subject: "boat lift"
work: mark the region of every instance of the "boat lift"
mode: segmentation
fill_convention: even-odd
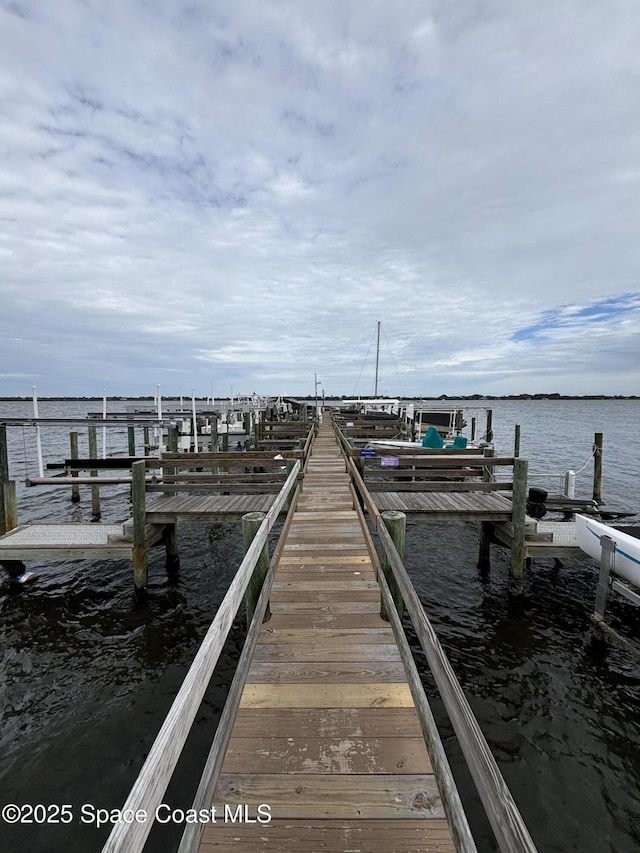
[[[604,534],[600,536],[600,570],[596,593],[595,607],[591,620],[598,634],[603,638],[607,637],[630,653],[640,661],[640,648],[629,641],[607,623],[605,619],[606,609],[610,593],[615,592],[636,606],[640,606],[640,589],[627,580],[623,580],[615,574],[615,565],[616,543],[612,537]]]

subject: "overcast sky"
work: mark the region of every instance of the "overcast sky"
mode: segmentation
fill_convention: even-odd
[[[152,394],[158,382],[164,395],[244,393],[313,394],[315,377],[326,394],[370,395],[374,392],[377,321],[382,321],[378,391],[390,395],[561,393],[640,394],[640,6],[636,0],[358,0],[183,2],[164,0],[0,0],[0,395],[44,395]]]

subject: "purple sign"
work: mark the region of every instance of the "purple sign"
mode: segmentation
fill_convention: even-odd
[[[399,457],[395,456],[380,456],[381,462],[382,467],[398,467],[400,463]]]

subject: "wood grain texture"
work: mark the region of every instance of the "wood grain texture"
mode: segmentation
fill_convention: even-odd
[[[289,662],[293,664],[305,662],[313,662],[318,663],[318,657],[322,658],[321,663],[358,662],[364,665],[377,662],[382,665],[384,662],[401,660],[395,644],[357,643],[346,647],[340,642],[334,642],[324,649],[322,655],[318,654],[317,648],[312,645],[302,646],[283,643],[266,644],[256,648],[253,660],[257,662]]]
[[[317,656],[322,657],[324,649],[329,647],[331,643],[347,648],[352,643],[388,643],[395,644],[395,637],[391,628],[381,621],[380,626],[373,628],[366,627],[334,628],[322,628],[314,629],[302,627],[294,628],[289,627],[287,622],[274,625],[276,618],[272,617],[263,627],[260,637],[260,644],[279,643],[296,644],[306,648],[314,647]]]
[[[326,738],[299,736],[293,728],[288,737],[232,737],[227,748],[223,769],[226,773],[309,774],[406,774],[433,773],[422,735],[415,738]]]
[[[295,684],[246,684],[240,702],[240,707],[290,708],[389,707],[413,707],[413,699],[407,683],[358,684],[341,683],[318,683],[301,687]]]
[[[233,774],[221,773],[214,803],[218,807],[228,804],[246,803],[254,811],[260,803],[270,804],[272,817],[281,818],[350,818],[354,819],[417,818],[426,820],[445,816],[433,775],[428,774],[416,775],[379,774],[371,775],[349,774],[301,774],[291,778],[286,774]]]
[[[247,677],[247,683],[278,684],[290,683],[299,685],[330,682],[365,683],[374,682],[378,683],[399,682],[407,682],[404,666],[400,660],[387,661],[375,659],[369,661],[358,659],[351,660],[329,661],[325,659],[321,661],[282,660],[267,660],[259,661],[254,659]],[[379,646],[364,646],[365,649],[374,649],[377,655]],[[270,651],[280,647],[270,646]]]
[[[410,708],[378,708],[282,709],[266,709],[242,708],[238,710],[234,725],[234,737],[253,737],[258,732],[266,732],[275,737],[289,737],[294,729],[300,738],[320,737],[341,740],[345,738],[384,738],[419,737],[421,733],[420,725],[414,710]]]
[[[207,825],[201,847],[202,853],[219,853],[229,851],[236,853],[260,853],[265,850],[274,853],[343,853],[348,850],[352,853],[439,853],[454,853],[455,848],[446,821],[437,818],[428,821],[414,820],[285,820],[276,818],[267,826],[263,824],[252,824],[234,825],[219,823]]]

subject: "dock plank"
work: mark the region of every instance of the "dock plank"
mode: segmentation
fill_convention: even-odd
[[[268,850],[272,853],[300,853],[304,851],[322,851],[326,853],[342,853],[346,851],[377,853],[453,853],[454,847],[446,820],[433,819],[429,821],[409,820],[288,820],[274,819],[266,827],[262,824],[211,824],[206,827],[201,848],[204,853],[218,853],[222,851],[234,851],[238,853],[254,853],[260,849],[264,838],[268,838]]]
[[[429,756],[422,736],[395,738],[344,738],[337,742],[334,738],[298,736],[293,726],[290,735],[283,737],[235,737],[230,740],[225,759],[226,772],[238,774],[266,773],[307,774],[417,774],[431,768]]]
[[[444,810],[433,775],[365,774],[302,774],[291,779],[285,774],[264,773],[240,774],[223,772],[220,777],[213,804],[222,811],[225,803],[244,803],[255,813],[259,804],[270,804],[273,815],[279,818],[350,818],[354,819],[417,818],[424,820],[444,817]]]
[[[392,682],[406,682],[404,667],[400,660],[386,661],[373,658],[368,662],[364,657],[350,660],[328,661],[324,659],[320,661],[301,661],[297,659],[282,661],[276,659],[253,661],[246,682],[259,684],[274,683],[314,684],[329,681],[336,683],[343,681],[347,683]],[[271,649],[278,648],[271,645]],[[371,646],[365,648],[371,650]]]
[[[413,700],[408,684],[404,683],[337,683],[319,683],[308,685],[302,691],[297,684],[246,684],[240,701],[240,707],[303,708],[413,707]]]

